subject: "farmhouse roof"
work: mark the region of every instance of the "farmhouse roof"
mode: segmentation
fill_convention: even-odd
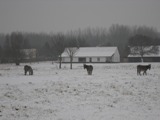
[[[103,57],[103,56],[107,57],[111,56],[116,52],[117,48],[118,47],[80,47],[77,51],[75,55],[75,57]],[[67,53],[65,51],[62,55],[62,57],[68,57]]]
[[[143,58],[144,57],[160,57],[160,46],[156,46],[158,47],[158,53],[148,53],[144,54]],[[142,57],[138,54],[129,54],[128,57]],[[131,48],[130,50],[132,50]]]

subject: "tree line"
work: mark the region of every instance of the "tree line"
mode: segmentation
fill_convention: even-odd
[[[129,46],[137,46],[142,44],[142,40],[147,41],[147,45],[160,45],[160,34],[155,28],[144,26],[135,26],[131,27],[125,25],[113,24],[109,29],[103,28],[87,28],[82,30],[80,29],[76,30],[65,33],[58,32],[60,33],[49,33],[51,34],[43,33],[35,33],[17,32],[13,32],[9,34],[5,34],[1,33],[0,36],[0,58],[1,62],[10,62],[10,61],[14,62],[18,64],[23,56],[23,54],[19,51],[22,49],[27,49],[34,48],[38,50],[37,60],[57,60],[59,56],[61,56],[62,53],[66,47],[85,47],[106,46],[117,46],[120,53],[121,58],[127,57],[127,56],[129,52]]]

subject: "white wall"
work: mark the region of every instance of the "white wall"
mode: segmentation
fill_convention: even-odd
[[[106,63],[106,58],[109,63],[110,61],[111,63],[111,58],[109,56],[108,58],[106,57],[87,57],[86,60],[86,62],[90,62],[90,58],[92,58],[92,62],[90,63],[95,62],[102,62]],[[66,58],[62,58],[62,62],[70,62],[70,58],[68,57],[64,57]],[[79,58],[77,57],[75,58],[73,58],[73,62],[79,62]]]
[[[63,59],[62,57],[62,62],[70,62],[70,58],[68,57],[64,57]]]
[[[113,56],[112,57],[112,61],[115,62],[120,62],[120,55],[118,51],[118,50],[117,48]]]
[[[66,58],[62,58],[62,62],[70,62],[70,58],[68,57],[64,57]],[[73,58],[73,62],[79,62],[78,59],[79,58]]]
[[[73,62],[79,62],[78,58],[73,58]]]

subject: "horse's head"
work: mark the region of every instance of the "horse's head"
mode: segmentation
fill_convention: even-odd
[[[149,64],[148,67],[149,71],[151,68],[151,64]]]
[[[86,64],[83,64],[84,70],[86,68]]]

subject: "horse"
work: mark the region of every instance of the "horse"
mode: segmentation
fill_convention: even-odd
[[[141,71],[143,71],[143,75],[147,75],[147,72],[145,72],[149,69],[150,71],[151,67],[151,64],[147,65],[137,65],[137,75],[141,75]]]
[[[93,67],[92,65],[87,65],[85,64],[83,65],[84,69],[87,69],[88,75],[92,75]]]
[[[25,65],[24,68],[25,76],[27,73],[28,71],[29,73],[29,75],[33,75],[33,70],[31,66],[27,65]]]

